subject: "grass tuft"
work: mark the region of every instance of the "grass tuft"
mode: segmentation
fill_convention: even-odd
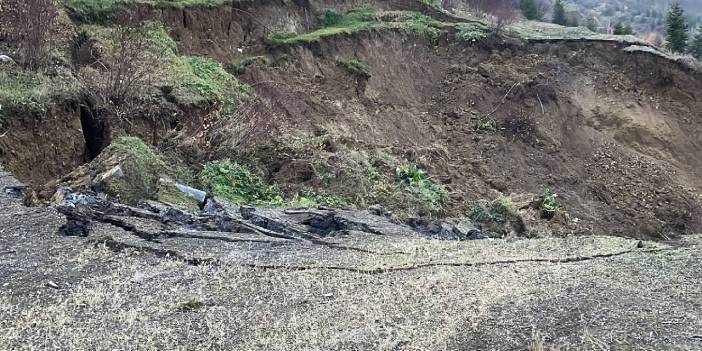
[[[349,74],[361,77],[370,78],[371,76],[370,70],[369,66],[357,60],[353,59],[349,59],[337,58],[336,61],[337,65],[344,68]]]

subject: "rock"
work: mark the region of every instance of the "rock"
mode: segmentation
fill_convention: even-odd
[[[420,219],[409,219],[408,224],[416,231],[431,239],[464,241],[465,240],[474,240],[488,238],[482,232],[480,226],[475,224],[470,219],[448,219],[444,221]]]
[[[109,182],[113,178],[124,178],[124,171],[120,165],[116,165],[116,166],[94,178],[92,182],[94,188],[98,187],[105,182]]]
[[[2,54],[0,54],[0,63],[3,64],[15,64],[15,61],[10,57],[6,55]]]
[[[82,237],[86,237],[90,234],[87,228],[88,222],[84,221],[74,220],[71,219],[66,221],[68,222],[59,228],[59,234],[65,236]]]
[[[25,184],[15,184],[17,185],[5,186],[3,189],[4,192],[10,196],[17,198],[22,198],[24,193],[24,191],[29,187]]]
[[[370,206],[368,209],[369,213],[373,215],[380,216],[385,216],[388,214],[387,213],[383,207],[381,205],[377,204],[376,205]]]
[[[467,219],[463,219],[457,224],[452,227],[452,232],[459,237],[459,240],[474,240],[487,238],[482,233],[480,226]]]
[[[201,190],[190,187],[173,181],[167,178],[160,178],[158,183],[157,198],[159,201],[173,205],[178,207],[191,209],[200,208],[204,205],[207,197],[207,193]]]

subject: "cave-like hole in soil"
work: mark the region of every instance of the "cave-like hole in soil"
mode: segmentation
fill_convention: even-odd
[[[83,104],[80,108],[80,117],[86,148],[86,154],[88,161],[91,161],[99,155],[107,144],[108,140],[105,123],[101,120],[90,104]]]

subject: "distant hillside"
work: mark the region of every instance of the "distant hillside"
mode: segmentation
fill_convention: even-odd
[[[625,22],[630,23],[635,31],[640,34],[650,32],[664,32],[665,24],[665,16],[672,0],[611,0],[607,1],[595,0],[568,0],[567,3],[570,10],[578,14],[580,18],[584,19],[591,16],[597,20],[600,26],[600,30],[605,31],[612,28],[617,22]],[[682,3],[689,17],[689,20],[693,28],[702,24],[702,0],[681,0]]]

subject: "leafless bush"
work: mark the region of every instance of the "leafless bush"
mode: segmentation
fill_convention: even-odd
[[[274,130],[274,118],[271,109],[262,100],[252,97],[240,101],[235,113],[230,116],[224,116],[218,106],[213,106],[208,114],[204,116],[199,126],[199,130],[196,136],[198,143],[203,149],[213,153],[219,150],[236,150],[252,145],[258,140],[265,140],[266,135]]]
[[[499,35],[505,27],[517,19],[518,15],[518,10],[516,9],[512,0],[471,0],[472,5],[475,9],[484,13],[491,17],[495,23],[494,30],[494,35]]]
[[[58,13],[55,0],[3,0],[0,5],[3,14],[0,26],[5,27],[2,33],[18,46],[18,61],[26,67],[36,69],[46,64],[49,60],[51,45],[51,31],[55,24]]]
[[[506,119],[502,124],[504,129],[504,133],[514,141],[516,140],[520,140],[526,143],[531,143],[535,140],[536,128],[536,122],[533,116],[520,109],[520,112],[508,115]]]
[[[119,27],[114,30],[113,38],[104,44],[100,53],[93,55],[91,64],[81,69],[79,73],[79,77],[87,93],[94,98],[97,109],[110,115],[123,119],[139,108],[138,102],[151,86],[154,79],[159,75],[160,64],[166,52],[154,48],[149,37],[142,27]]]

